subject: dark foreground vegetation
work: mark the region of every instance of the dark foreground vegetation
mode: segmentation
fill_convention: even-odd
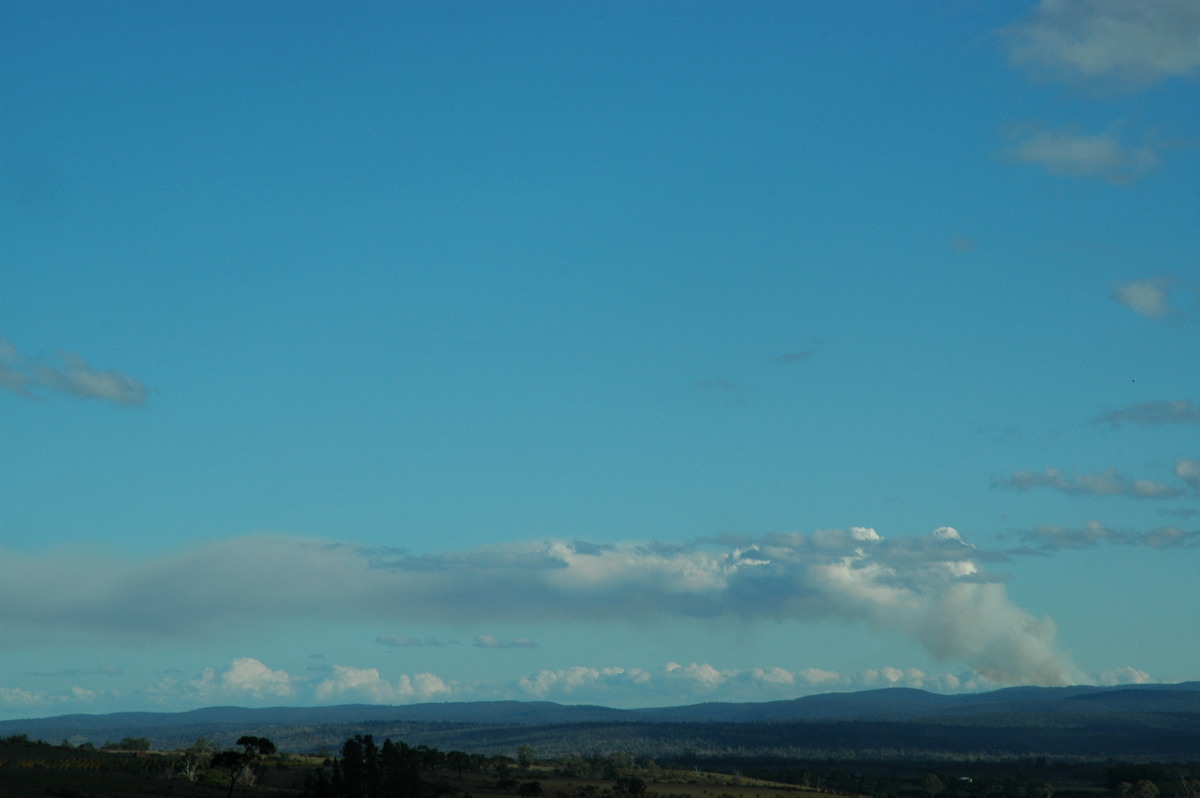
[[[1200,683],[1114,688],[1018,688],[967,696],[944,696],[904,689],[812,697],[760,704],[712,704],[641,710],[520,702],[256,709],[220,707],[187,712],[84,715],[0,722],[0,798],[110,798],[168,796],[175,798],[575,798],[814,798],[823,794],[880,798],[1200,798]]]
[[[13,798],[52,796],[59,798],[269,798],[665,798],[818,798],[835,794],[877,798],[1200,798],[1200,757],[1174,762],[1129,762],[1044,757],[882,758],[794,758],[745,751],[740,755],[706,756],[694,753],[657,761],[634,752],[605,752],[596,750],[546,758],[529,744],[518,744],[507,754],[486,754],[436,748],[358,734],[345,740],[334,755],[280,752],[267,737],[247,736],[221,750],[202,739],[181,750],[149,751],[140,737],[100,745],[51,744],[16,735],[0,740],[0,797]]]

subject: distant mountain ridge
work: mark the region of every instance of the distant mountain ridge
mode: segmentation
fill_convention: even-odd
[[[202,736],[221,743],[239,733],[265,734],[295,750],[315,750],[365,730],[391,734],[438,747],[485,751],[503,750],[521,739],[544,739],[561,751],[589,741],[646,739],[661,755],[686,748],[731,746],[771,748],[826,745],[934,750],[958,750],[971,741],[981,750],[1021,750],[1025,740],[1051,751],[1056,746],[1075,755],[1127,754],[1135,749],[1148,756],[1161,749],[1200,751],[1200,682],[1104,687],[1017,687],[976,694],[943,695],[912,688],[888,688],[860,692],[811,695],[790,700],[750,703],[715,702],[673,707],[618,709],[593,705],[566,705],[548,701],[494,701],[429,703],[397,706],[357,705],[258,708],[212,707],[173,713],[134,712],[0,721],[0,736],[25,734],[34,739],[102,742],[127,737],[147,737],[158,748],[182,747]]]

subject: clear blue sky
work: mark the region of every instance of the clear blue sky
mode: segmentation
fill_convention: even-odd
[[[953,693],[1008,685],[1197,680],[1200,645],[1200,9],[1195,2],[777,2],[99,3],[14,1],[0,7],[2,205],[0,343],[0,717],[204,706],[532,698],[626,706],[775,698],[900,684]]]

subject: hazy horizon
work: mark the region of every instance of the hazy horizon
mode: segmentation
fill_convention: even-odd
[[[806,3],[86,3],[15,0],[0,9],[4,289],[0,306],[0,719],[124,711],[509,699],[630,707],[769,700],[897,685],[951,694],[1018,685],[1173,683],[1200,679],[1200,261],[1200,4],[1087,0]]]

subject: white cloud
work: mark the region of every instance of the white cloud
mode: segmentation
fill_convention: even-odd
[[[476,647],[487,648],[502,648],[507,647],[506,643],[491,635],[478,635],[475,639],[474,644]]]
[[[316,687],[315,696],[318,701],[327,701],[335,698],[340,699],[349,694],[357,698],[364,698],[377,703],[388,703],[396,699],[396,688],[381,677],[378,670],[374,668],[357,668],[348,666],[334,665],[330,676]]]
[[[887,667],[879,669],[870,669],[862,673],[861,678],[867,685],[876,686],[906,686],[920,688],[924,686],[927,676],[924,672],[918,669],[903,669],[892,667]]]
[[[794,678],[801,679],[805,682],[811,685],[830,685],[837,684],[841,678],[839,672],[815,668],[810,668],[798,671]]]
[[[21,688],[0,687],[0,707],[9,708],[18,708],[42,706],[50,702],[45,693],[32,691]]]
[[[1127,0],[1043,0],[1029,19],[1004,31],[1011,63],[1068,82],[1133,88],[1145,86],[1169,78],[1191,75],[1200,69],[1200,5],[1191,0],[1154,0],[1150,2],[1131,2]]]
[[[265,617],[369,617],[458,623],[639,620],[704,617],[730,621],[838,619],[904,635],[926,647],[937,658],[961,660],[997,682],[1063,684],[1076,680],[1079,672],[1054,648],[1054,622],[1033,617],[1012,603],[1001,580],[979,569],[983,556],[948,527],[924,536],[887,539],[866,527],[683,544],[633,543],[600,546],[558,541],[518,543],[442,554],[408,555],[278,536],[211,542],[185,553],[130,561],[104,560],[85,553],[10,554],[0,559],[0,624],[172,636],[260,621]],[[47,583],[59,586],[51,597],[42,589]]]
[[[254,698],[263,698],[273,696],[283,697],[293,694],[292,678],[285,672],[280,670],[272,670],[255,658],[238,658],[233,661],[228,669],[221,674],[222,689],[228,693],[249,695]]]
[[[597,668],[581,666],[555,670],[542,670],[531,676],[520,679],[516,684],[517,690],[529,697],[544,699],[552,697],[567,698],[582,690],[595,691],[610,691],[615,688],[646,685],[650,677],[648,672],[638,669],[629,669],[618,667]]]
[[[1009,150],[1009,157],[1020,163],[1040,165],[1052,174],[1072,177],[1097,178],[1119,184],[1129,184],[1159,166],[1158,152],[1150,144],[1126,145],[1111,131],[1098,134],[1082,134],[1068,130],[1040,130],[1027,135]]]
[[[814,669],[792,671],[778,666],[741,669],[721,669],[709,663],[687,663],[668,662],[661,668],[650,670],[617,666],[599,667],[578,666],[556,670],[543,670],[517,681],[514,686],[520,697],[550,700],[599,702],[612,704],[683,703],[716,700],[739,701],[785,699],[830,689],[851,687],[857,681],[833,671]]]
[[[27,398],[38,398],[41,391],[55,392],[86,399],[97,399],[130,406],[143,404],[147,397],[147,390],[141,382],[126,374],[115,370],[95,370],[76,354],[67,352],[62,355],[63,365],[58,367],[37,359],[22,356],[10,342],[0,338],[0,387]]]
[[[729,676],[729,672],[723,672],[710,665],[693,663],[686,666],[671,662],[666,666],[666,673],[671,676],[682,679],[703,690],[710,691],[720,686]]]
[[[450,696],[453,690],[450,684],[432,673],[420,673],[413,675],[403,675],[394,683],[381,677],[377,669],[334,665],[330,676],[318,684],[314,691],[314,697],[319,702],[350,700],[384,704],[431,700]]]
[[[235,659],[221,671],[210,667],[205,669],[195,678],[183,680],[169,675],[145,690],[146,695],[155,702],[173,706],[184,704],[199,705],[220,702],[252,703],[290,698],[296,694],[297,681],[284,671],[271,669],[258,659],[244,657]]]
[[[600,667],[578,666],[556,670],[542,670],[513,684],[518,698],[616,705],[644,706],[722,701],[760,701],[783,700],[820,693],[891,687],[907,687],[945,693],[961,693],[995,689],[1005,684],[974,673],[930,673],[920,669],[887,666],[849,673],[814,668],[791,670],[781,667],[721,668],[709,663],[671,663],[649,670],[616,666]],[[1116,684],[1135,680],[1130,675],[1142,672],[1124,668],[1106,675],[1107,683]],[[495,697],[515,697],[493,685],[476,689]],[[1080,673],[1080,683],[1096,683],[1100,677]]]

